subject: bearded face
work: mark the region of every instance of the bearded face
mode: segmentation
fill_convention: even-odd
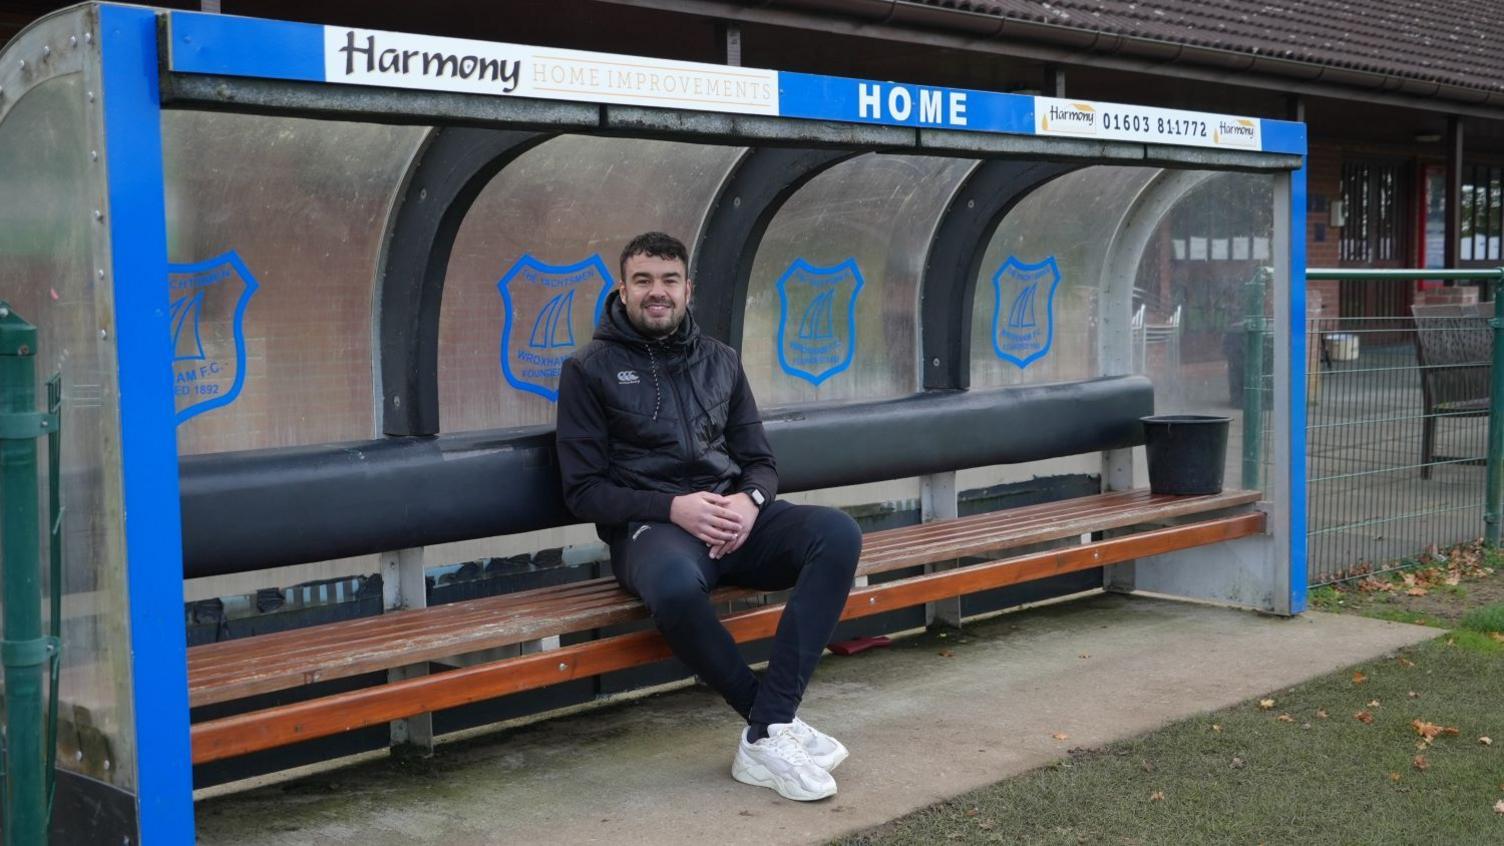
[[[620,294],[628,319],[640,334],[649,338],[661,338],[670,335],[677,330],[686,315],[692,289],[684,263],[676,259],[639,254],[629,257],[624,263]]]

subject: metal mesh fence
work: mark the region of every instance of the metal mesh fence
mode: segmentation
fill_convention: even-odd
[[[1407,304],[1416,282],[1364,280],[1365,302],[1397,304],[1386,310],[1407,312],[1382,316],[1348,316],[1308,320],[1307,419],[1309,580],[1313,586],[1399,568],[1431,546],[1444,546],[1477,538],[1484,533],[1487,439],[1492,336],[1489,321],[1493,304]],[[1351,298],[1344,289],[1342,311],[1349,311]]]

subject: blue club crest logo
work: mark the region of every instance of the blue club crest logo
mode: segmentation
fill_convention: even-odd
[[[578,346],[590,340],[612,285],[611,274],[598,254],[568,266],[549,265],[525,253],[512,265],[498,283],[505,313],[500,342],[500,363],[505,379],[512,387],[557,402],[561,367]]]
[[[1010,255],[993,278],[996,297],[992,334],[994,349],[999,358],[1012,362],[1020,368],[1025,368],[1048,353],[1053,340],[1053,300],[1062,276],[1053,255],[1038,263],[1027,264]]]
[[[243,327],[245,311],[259,285],[234,250],[200,263],[167,265],[173,354],[173,385],[177,425],[208,411],[230,404],[239,396],[245,381],[246,351]]]
[[[786,373],[803,379],[816,386],[850,367],[856,348],[856,303],[864,282],[854,257],[830,267],[818,267],[798,257],[776,282],[781,308],[778,331],[778,350],[780,366]]]

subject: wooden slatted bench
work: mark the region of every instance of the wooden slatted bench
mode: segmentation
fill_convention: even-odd
[[[1255,535],[1265,531],[1265,514],[1251,508],[1259,493],[1235,490],[1212,496],[1171,497],[1133,489],[870,533],[865,537],[859,577],[1105,533],[1108,538],[854,588],[842,616],[851,619],[1057,575]],[[194,647],[189,650],[190,703],[195,707],[642,619],[646,609],[608,578],[581,582]],[[192,762],[210,762],[670,658],[667,645],[655,631],[645,630],[198,723],[192,727]],[[783,605],[772,604],[724,615],[725,624],[739,643],[772,636]],[[717,604],[755,595],[754,591],[731,589],[714,593]]]

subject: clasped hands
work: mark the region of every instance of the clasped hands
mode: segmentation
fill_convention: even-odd
[[[717,559],[736,552],[750,535],[759,510],[746,493],[724,496],[709,492],[696,492],[674,498],[671,507],[671,522],[710,546],[710,558]]]

